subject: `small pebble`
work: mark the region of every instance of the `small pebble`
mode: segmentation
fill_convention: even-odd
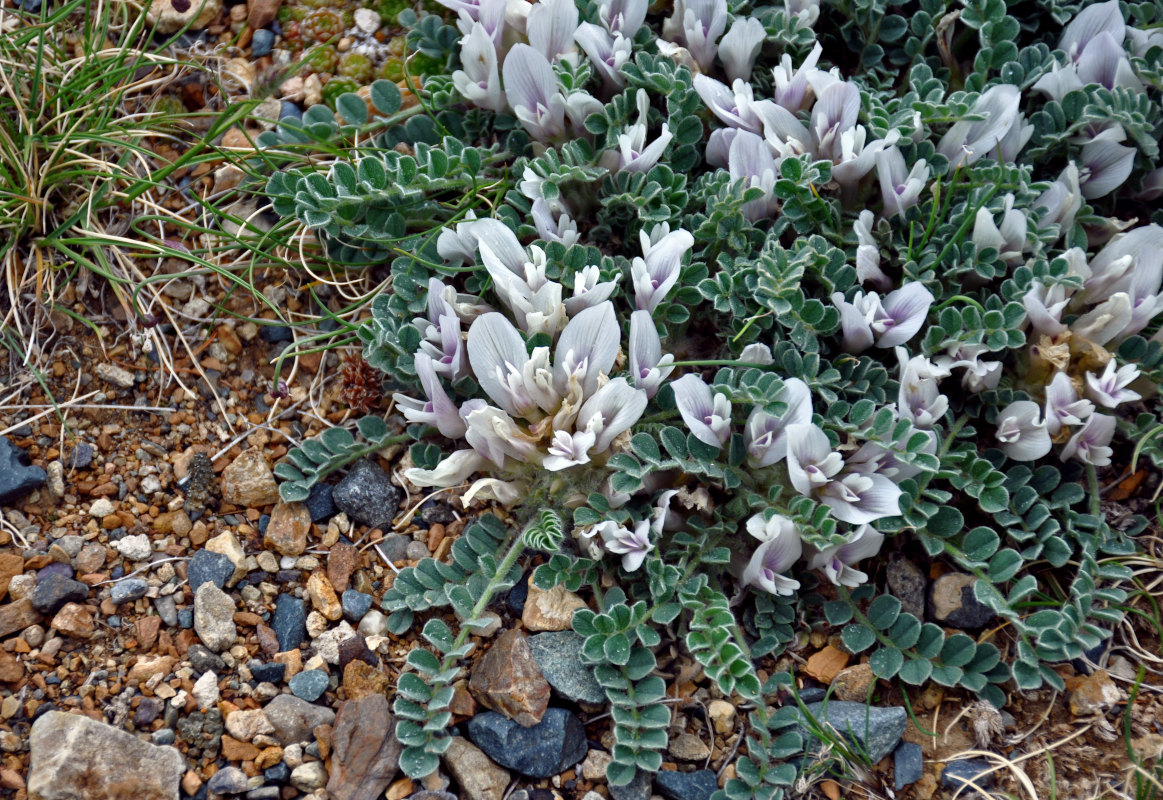
[[[259,58],[268,55],[273,47],[275,36],[270,30],[263,28],[254,32],[252,40],[252,57]]]

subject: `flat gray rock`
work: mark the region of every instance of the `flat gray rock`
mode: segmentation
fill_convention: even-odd
[[[184,759],[175,748],[152,745],[127,732],[80,715],[51,711],[41,716],[32,727],[30,738],[30,766],[27,784],[28,796],[37,800],[124,800],[178,800],[180,780],[185,770]]]
[[[593,708],[604,705],[607,699],[604,691],[594,677],[593,667],[582,663],[581,654],[584,637],[571,630],[567,631],[539,633],[526,639],[530,649],[544,677],[558,694],[585,707]]]
[[[316,705],[289,694],[281,694],[273,699],[263,709],[268,720],[275,730],[274,735],[283,746],[295,743],[312,741],[314,728],[326,724],[333,724],[336,714],[331,709]]]
[[[833,701],[812,703],[806,706],[810,714],[821,724],[826,724],[847,739],[856,753],[866,756],[870,763],[874,764],[893,751],[903,735],[907,722],[907,711],[902,707],[885,707],[867,706],[863,703],[831,700]],[[803,732],[809,750],[816,750],[820,742],[803,727]]]

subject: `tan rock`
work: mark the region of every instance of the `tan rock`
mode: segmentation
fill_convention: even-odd
[[[275,19],[283,0],[248,0],[247,6],[248,12],[247,23],[251,30],[255,30],[266,27]]]
[[[21,631],[30,626],[39,623],[42,619],[41,615],[35,610],[27,597],[23,597],[13,602],[0,606],[0,638],[6,637],[13,633]]]
[[[305,504],[298,502],[287,503],[280,501],[275,506],[271,513],[264,537],[264,546],[283,555],[296,556],[300,555],[306,550],[308,534],[311,526],[310,513]]]
[[[179,11],[170,0],[151,0],[146,13],[147,24],[155,26],[157,32],[163,34],[175,33],[188,25],[188,30],[194,31],[203,29],[218,16],[222,9],[222,0],[191,0],[187,3],[180,3],[178,8],[185,8]]]
[[[510,780],[509,772],[491,761],[479,748],[460,737],[453,737],[443,757],[445,764],[461,788],[461,796],[467,800],[502,800]]]
[[[809,676],[825,684],[830,684],[841,670],[848,665],[850,655],[831,645],[828,645],[808,658],[804,671]]]
[[[157,640],[160,630],[161,621],[160,617],[153,615],[139,618],[135,623],[135,628],[137,636],[139,649],[147,650],[153,647]]]
[[[392,685],[392,679],[384,672],[362,660],[356,659],[346,665],[343,672],[343,686],[348,700],[358,700],[371,695],[384,695]]]
[[[528,593],[522,616],[522,622],[529,631],[561,631],[570,629],[573,613],[586,605],[578,596],[559,585],[547,591],[541,590],[530,581]]]
[[[313,606],[317,611],[331,621],[338,621],[343,615],[342,606],[331,583],[323,573],[316,572],[309,577],[306,589]]]
[[[251,761],[256,759],[259,755],[261,751],[254,745],[248,742],[241,741],[231,736],[224,734],[221,739],[221,750],[222,754],[227,760],[232,762]]]
[[[147,683],[154,675],[160,674],[164,676],[172,673],[174,662],[173,657],[168,655],[141,655],[128,673],[127,681],[130,685]]]
[[[361,560],[360,553],[354,545],[344,542],[338,542],[331,547],[328,553],[327,566],[327,575],[336,592],[341,593],[349,588],[351,575],[359,567]]]
[[[831,683],[835,698],[843,701],[864,702],[868,701],[869,691],[876,679],[870,664],[857,664],[843,669],[837,674]]]
[[[187,795],[192,796],[196,794],[201,787],[203,783],[201,778],[195,770],[188,770],[183,776],[181,782],[181,786],[183,790]]]
[[[12,578],[23,573],[24,564],[24,560],[22,556],[16,553],[5,553],[0,555],[0,600],[2,600],[7,596],[9,583],[11,582]]]
[[[16,656],[0,647],[0,682],[7,683],[15,683],[21,680],[25,674],[25,669],[23,664]]]
[[[232,504],[247,508],[259,508],[277,503],[279,499],[277,483],[261,449],[252,447],[242,453],[229,465],[224,469],[221,478],[223,499]]]
[[[550,686],[542,674],[521,630],[512,629],[502,634],[479,662],[474,666],[468,687],[481,704],[502,714],[523,726],[530,727],[540,722],[548,706]]]
[[[717,733],[724,736],[731,734],[734,729],[736,710],[734,705],[724,700],[718,699],[712,701],[708,706],[708,715]]]
[[[1104,713],[1114,706],[1123,696],[1122,692],[1110,677],[1106,670],[1099,669],[1079,682],[1072,690],[1069,701],[1071,713],[1076,716],[1084,716]]]
[[[711,752],[708,746],[698,736],[688,733],[683,733],[671,739],[668,748],[668,753],[677,760],[689,762],[699,762],[704,761],[709,757]]]
[[[92,608],[76,603],[68,603],[59,610],[52,622],[52,627],[60,633],[76,639],[86,640],[90,638],[94,631],[94,622]]]
[[[233,586],[247,574],[246,559],[245,551],[239,542],[233,531],[228,530],[206,541],[204,547],[208,550],[226,556],[234,566],[234,571],[226,585],[228,588]]]
[[[379,800],[398,771],[398,759],[403,748],[394,735],[395,721],[390,712],[387,698],[383,695],[370,695],[359,700],[347,700],[340,708],[333,727],[330,778],[327,784],[328,797],[332,800]]]

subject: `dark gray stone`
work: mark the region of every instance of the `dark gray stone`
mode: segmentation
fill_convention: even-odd
[[[940,782],[943,787],[954,790],[960,790],[964,789],[963,794],[976,788],[987,789],[993,785],[994,779],[990,763],[983,759],[965,759],[949,762],[941,773]]]
[[[963,629],[977,629],[988,625],[996,616],[994,611],[977,600],[974,591],[975,577],[966,574],[952,572],[941,576],[932,583],[929,594],[930,610],[933,620],[945,626]]]
[[[525,728],[495,712],[488,712],[474,716],[466,726],[469,739],[498,764],[529,777],[546,778],[559,774],[585,757],[587,750],[586,734],[582,724],[574,714],[562,708],[548,708],[540,724]]]
[[[248,782],[247,775],[239,767],[224,767],[214,774],[206,784],[208,791],[220,794],[239,794],[246,790]]]
[[[289,342],[293,340],[293,332],[289,326],[263,325],[259,330],[259,335],[261,339],[269,344],[284,342]]]
[[[923,573],[914,563],[898,553],[891,556],[886,572],[887,581],[892,592],[901,602],[903,611],[911,614],[920,620],[924,620],[925,604],[925,596],[927,581]]]
[[[233,574],[235,568],[233,563],[226,555],[203,549],[195,552],[188,564],[187,573],[190,588],[195,592],[203,583],[211,582],[221,590]]]
[[[221,673],[225,670],[225,663],[223,659],[202,644],[193,644],[188,648],[187,657],[194,669],[200,673],[212,672]]]
[[[325,670],[314,669],[297,673],[288,682],[289,687],[295,696],[309,702],[313,702],[321,697],[328,687],[330,676]]]
[[[264,779],[267,783],[280,784],[286,783],[289,779],[290,775],[290,769],[284,762],[279,763],[265,770],[263,774]]]
[[[347,514],[349,518],[373,528],[389,529],[403,496],[401,490],[392,484],[389,475],[374,462],[364,459],[355,463],[349,473],[333,489],[333,499],[336,506]]]
[[[826,702],[811,703],[805,707],[819,724],[829,726],[842,735],[852,744],[856,752],[867,758],[870,763],[876,763],[895,748],[904,732],[907,721],[907,711],[902,707],[885,707],[867,706],[863,703],[831,700]],[[815,750],[818,742],[804,727],[802,732],[810,750]]]
[[[148,584],[143,578],[133,577],[118,582],[114,584],[111,590],[110,597],[113,603],[119,605],[126,602],[131,602],[144,596],[148,590]]]
[[[923,748],[918,744],[903,741],[896,749],[894,755],[894,786],[896,791],[900,791],[907,786],[919,780],[923,774]]]
[[[38,466],[28,466],[28,455],[4,436],[0,436],[0,505],[9,505],[21,497],[43,485],[48,477],[45,470]]]
[[[618,787],[612,784],[608,786],[612,800],[649,800],[651,796],[652,780],[652,774],[640,769],[635,772],[635,777],[627,784]]]
[[[72,602],[82,603],[87,597],[89,588],[86,584],[65,577],[59,574],[51,574],[42,579],[38,576],[37,583],[30,596],[30,602],[37,611],[46,616],[54,613],[67,603]]]
[[[553,689],[567,699],[589,707],[602,706],[606,701],[606,694],[594,677],[593,667],[582,663],[581,651],[585,638],[570,629],[566,631],[540,633],[526,639],[530,649],[542,673]]]
[[[442,524],[447,525],[455,520],[455,516],[451,507],[444,501],[430,499],[421,504],[419,511],[419,515],[422,521],[428,526],[435,524]]]
[[[169,627],[174,627],[178,625],[178,614],[175,599],[172,594],[154,599],[154,606],[163,623]]]
[[[308,499],[304,501],[313,522],[317,523],[327,521],[339,511],[333,499],[334,486],[324,483],[317,483],[312,486]]]
[[[378,549],[382,551],[385,559],[393,563],[407,559],[407,554],[408,546],[414,541],[410,536],[406,536],[401,534],[392,533],[387,535],[380,544]]]
[[[655,786],[659,793],[667,800],[708,800],[718,789],[717,779],[714,771],[707,769],[690,772],[682,772],[667,770],[661,771],[655,775]]]
[[[269,54],[272,50],[275,39],[275,35],[269,30],[263,28],[255,31],[251,42],[253,58],[260,58]]]
[[[91,465],[96,455],[96,447],[92,444],[88,442],[78,442],[72,451],[67,462],[68,469],[84,469]]]
[[[277,598],[275,610],[270,622],[271,627],[275,633],[281,651],[285,652],[296,648],[307,638],[306,621],[307,613],[305,601],[284,592]]]
[[[260,664],[251,666],[251,674],[255,682],[266,682],[277,684],[282,682],[286,671],[286,665],[278,662],[270,662],[272,663]]]
[[[353,622],[358,622],[370,609],[373,602],[373,596],[351,589],[344,591],[341,597],[341,602],[344,614],[347,619]]]
[[[523,613],[524,606],[528,595],[528,584],[531,572],[525,572],[519,580],[509,591],[506,597],[506,604],[511,612],[516,616],[520,617]]]
[[[151,733],[151,743],[158,746],[165,746],[172,745],[175,740],[175,732],[169,728],[162,728]]]
[[[143,696],[137,709],[134,715],[134,725],[139,728],[146,728],[152,724],[160,715],[163,707],[163,701],[157,698]]]
[[[62,562],[54,562],[49,564],[37,571],[37,580],[40,581],[52,575],[58,575],[65,578],[70,579],[74,577],[74,571],[70,565]]]

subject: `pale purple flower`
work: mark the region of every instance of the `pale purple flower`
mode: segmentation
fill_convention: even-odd
[[[784,0],[784,6],[788,17],[796,20],[798,27],[811,27],[819,17],[820,0]]]
[[[721,448],[731,436],[731,402],[725,395],[714,392],[698,375],[688,374],[671,383],[674,392],[676,405],[685,423],[695,437],[701,441],[716,448]]]
[[[504,33],[507,4],[507,0],[481,0],[473,12],[463,9],[458,10],[458,17],[457,26],[461,33],[467,36],[473,29],[475,25],[479,24],[493,46],[495,53],[499,56],[502,52],[501,47],[502,37]]]
[[[599,0],[598,7],[598,19],[610,34],[623,36],[628,40],[632,38],[644,21],[649,3],[648,0]]]
[[[735,20],[730,29],[719,42],[719,56],[722,61],[729,80],[749,80],[755,61],[766,38],[765,28],[759,20],[752,17],[740,18]]]
[[[482,261],[494,283],[494,291],[512,312],[522,330],[531,336],[541,332],[553,337],[566,322],[566,313],[562,298],[563,288],[560,283],[548,280],[546,276],[547,263],[544,251],[536,246],[530,247],[528,258],[517,272],[512,269],[512,262],[500,257],[483,238],[478,247]]]
[[[1040,418],[1041,410],[1034,401],[1023,400],[1013,402],[1000,412],[997,418],[997,427],[996,436],[1004,453],[1015,461],[1033,461],[1046,455],[1050,450],[1052,445],[1050,435],[1044,423]]]
[[[833,516],[842,521],[854,524],[864,524],[883,518],[900,514],[899,499],[903,492],[895,482],[886,476],[878,473],[869,474],[855,471],[846,471],[818,490],[818,499],[830,508]]]
[[[544,468],[551,471],[558,471],[576,465],[590,462],[589,450],[596,444],[596,434],[591,430],[582,430],[571,434],[565,431],[557,430],[554,435],[548,448],[548,454],[541,463]]]
[[[649,311],[637,310],[631,313],[629,343],[629,356],[630,380],[633,385],[645,392],[648,398],[652,398],[673,370],[673,354],[662,355],[661,341]]]
[[[418,487],[448,487],[460,485],[472,474],[489,466],[488,460],[474,449],[456,450],[431,470],[423,470],[415,467],[405,470],[404,477]]]
[[[996,224],[992,211],[984,207],[978,210],[972,235],[972,241],[979,250],[990,246],[997,250],[1002,261],[1011,266],[1015,266],[1023,261],[1023,252],[1026,244],[1027,220],[1024,212],[1014,209],[1014,195],[1008,192],[1004,198],[1001,227]]]
[[[760,541],[742,575],[743,584],[757,587],[774,595],[791,596],[800,587],[799,582],[782,574],[792,567],[802,554],[802,543],[799,531],[791,520],[781,515],[774,515],[765,520],[761,513],[748,518],[746,525],[748,533]]]
[[[982,344],[971,345],[963,344],[955,344],[948,348],[946,356],[938,357],[937,362],[951,370],[959,368],[965,368],[962,378],[962,386],[969,391],[976,393],[989,389],[996,388],[1000,380],[1002,369],[1002,361],[982,361],[981,357],[989,352],[987,346]]]
[[[437,375],[432,358],[424,353],[417,353],[414,358],[415,367],[427,400],[420,401],[396,393],[393,398],[397,406],[409,422],[431,425],[437,428],[443,436],[453,439],[458,438],[464,434],[466,429],[455,404],[446,394]]]
[[[1129,294],[1125,292],[1117,292],[1074,321],[1070,327],[1073,335],[1099,345],[1104,345],[1123,334],[1133,321],[1133,306]]]
[[[1060,319],[1070,299],[1065,286],[1056,284],[1049,288],[1039,281],[1034,281],[1022,301],[1027,313],[1027,317],[1034,332],[1041,335],[1055,337],[1066,331],[1067,327]]]
[[[769,149],[760,137],[747,131],[739,131],[731,143],[728,158],[728,169],[732,181],[744,180],[749,188],[760,188],[765,195],[744,205],[745,216],[752,222],[772,216],[778,208],[778,202],[773,193],[776,178],[777,167]]]
[[[985,117],[981,120],[963,120],[954,124],[940,141],[937,151],[946,157],[953,167],[961,163],[970,164],[983,157],[994,155],[994,151],[1018,120],[1021,96],[1019,87],[1000,83],[983,92],[970,110],[971,114]]]
[[[671,231],[666,223],[661,223],[653,228],[649,234],[644,230],[639,233],[643,252],[643,258],[634,257],[631,266],[631,279],[635,292],[635,307],[653,312],[678,281],[682,266],[682,259],[695,243],[693,235],[682,229]]]
[[[810,120],[811,148],[818,157],[832,159],[835,152],[839,150],[841,133],[853,129],[856,125],[860,111],[861,101],[859,90],[855,84],[847,81],[839,81],[830,85],[822,91],[812,108]]]
[[[1073,227],[1075,217],[1081,206],[1083,200],[1079,183],[1079,172],[1077,167],[1071,162],[1047,190],[1035,200],[1032,207],[1046,209],[1039,221],[1039,228],[1054,224],[1059,225],[1059,236],[1063,235]]]
[[[876,168],[880,184],[885,216],[891,216],[904,213],[907,209],[917,204],[930,174],[930,170],[924,158],[919,160],[910,169],[906,163],[903,155],[897,147],[893,146],[883,150]]]
[[[473,399],[462,403],[460,414],[467,428],[464,438],[473,449],[503,470],[509,458],[524,463],[540,464],[544,454],[538,449],[538,440],[527,433],[504,411],[488,404],[482,399]]]
[[[1125,33],[1129,41],[1133,54],[1139,57],[1144,57],[1150,48],[1156,46],[1163,47],[1163,29],[1158,28],[1148,29],[1141,29],[1125,26]]]
[[[1090,273],[1086,275],[1082,297],[1086,302],[1097,302],[1119,292],[1133,293],[1138,297],[1157,292],[1160,281],[1163,277],[1163,229],[1157,223],[1138,227],[1114,237],[1089,262]]]
[[[1123,88],[1133,92],[1144,92],[1145,88],[1135,73],[1127,57],[1121,41],[1121,36],[1117,39],[1108,32],[1102,31],[1087,44],[1078,60],[1076,67],[1079,80],[1084,85],[1097,84],[1109,89]]]
[[[860,180],[872,170],[875,165],[877,155],[887,148],[896,144],[900,137],[898,130],[892,129],[885,138],[867,142],[868,132],[862,124],[840,132],[831,151],[819,153],[819,157],[832,160],[832,177],[846,193],[845,198],[854,193]]]
[[[548,348],[540,348],[532,355],[528,354],[522,337],[504,315],[494,312],[482,316],[470,327],[467,340],[469,361],[477,382],[488,396],[507,413],[520,417],[536,418],[555,409],[561,397],[555,392],[548,360]]]
[[[1084,427],[1073,435],[1063,448],[1059,458],[1064,461],[1072,457],[1084,463],[1098,467],[1110,465],[1113,449],[1109,446],[1116,429],[1116,418],[1109,415],[1093,414],[1088,419]]]
[[[854,568],[855,564],[864,559],[877,555],[880,551],[885,536],[867,524],[863,524],[853,532],[847,543],[821,551],[811,558],[808,565],[809,569],[823,569],[827,577],[833,584],[854,588],[868,581],[867,574]]]
[[[729,150],[740,130],[728,127],[715,129],[708,138],[705,156],[708,165],[718,168],[727,168],[729,161]]]
[[[675,0],[673,15],[664,22],[663,33],[664,38],[673,42],[681,41],[704,73],[709,71],[717,51],[716,43],[726,28],[728,11],[726,0]]]
[[[891,288],[891,282],[887,275],[880,268],[881,255],[879,246],[871,233],[875,218],[872,211],[864,209],[854,222],[853,229],[858,241],[856,256],[856,267],[858,283],[871,285],[882,292]]]
[[[532,203],[531,214],[539,236],[546,242],[558,242],[569,248],[578,242],[580,238],[576,223],[563,210],[555,219],[548,203],[542,198],[537,198]],[[568,311],[568,300],[566,302]]]
[[[600,268],[592,265],[584,268],[580,271],[574,273],[573,288],[573,295],[564,301],[566,312],[571,316],[576,316],[582,310],[599,304],[607,300],[613,292],[617,284],[617,279],[610,281],[600,281]]]
[[[505,506],[511,506],[527,494],[527,488],[522,482],[506,481],[495,478],[479,478],[464,493],[461,498],[462,504],[467,507],[475,501],[483,502],[494,501]]]
[[[843,467],[843,460],[840,454],[833,451],[827,436],[823,430],[811,423],[789,425],[785,428],[787,448],[788,474],[794,488],[800,493],[806,496],[812,496],[829,483],[832,479]]]
[[[933,363],[926,357],[921,354],[908,359],[906,350],[899,346],[896,351],[900,364],[899,390],[897,408],[902,418],[910,420],[917,429],[930,431],[947,412],[949,404],[948,400],[939,390],[939,380],[949,375],[949,368]]]
[[[770,365],[774,363],[774,358],[770,349],[767,345],[757,342],[746,345],[740,353],[738,361],[743,364],[762,365]]]
[[[1045,413],[1045,422],[1047,430],[1051,436],[1056,436],[1063,426],[1080,424],[1094,412],[1094,405],[1088,400],[1079,398],[1072,381],[1065,372],[1058,371],[1046,388]]]
[[[565,97],[565,112],[568,118],[575,138],[587,138],[591,135],[585,128],[585,120],[594,113],[600,113],[604,107],[602,102],[587,92],[578,90],[572,92]]]
[[[658,137],[648,145],[646,141],[648,130],[649,97],[645,89],[638,89],[636,98],[638,111],[638,121],[625,132],[617,136],[618,149],[609,151],[603,156],[602,164],[613,172],[647,172],[656,165],[673,137],[666,122],[662,123]]]
[[[544,55],[529,45],[520,43],[513,46],[505,59],[502,72],[506,97],[516,117],[532,138],[542,142],[548,142],[565,135],[565,99],[562,95],[551,65]]]
[[[1086,199],[1095,199],[1106,196],[1123,184],[1131,173],[1136,149],[1118,143],[1122,138],[1113,127],[1096,137],[1082,148],[1079,172],[1081,192]]]
[[[575,40],[585,53],[597,71],[608,91],[613,91],[625,86],[625,78],[620,71],[622,66],[629,60],[632,54],[632,42],[620,34],[611,34],[603,27],[590,23],[582,23],[574,33]]]
[[[780,64],[773,69],[774,86],[773,97],[774,102],[789,111],[795,112],[804,107],[809,86],[809,76],[817,70],[816,65],[823,52],[823,46],[817,40],[812,50],[798,69],[793,68],[790,55],[785,53],[781,58]]]
[[[859,353],[871,346],[889,348],[904,344],[917,333],[927,317],[928,311],[934,299],[932,294],[922,283],[914,281],[890,293],[882,301],[878,293],[857,291],[851,302],[846,301],[842,293],[836,292],[832,297],[833,302],[840,311],[843,334],[843,348],[850,353]]]
[[[595,434],[596,438],[591,453],[602,453],[608,450],[614,439],[627,430],[640,418],[648,402],[647,393],[641,389],[632,387],[625,378],[620,377],[611,380],[597,390],[581,407],[577,414],[578,425]]]
[[[762,468],[778,462],[787,456],[787,427],[793,425],[810,423],[812,418],[812,405],[810,388],[799,378],[788,378],[783,380],[783,386],[776,396],[776,400],[787,404],[787,410],[780,416],[768,413],[759,406],[754,407],[745,423],[744,443],[748,453],[748,464],[753,468]]]
[[[1090,372],[1086,373],[1087,394],[1096,404],[1112,409],[1123,403],[1133,402],[1141,399],[1141,395],[1127,387],[1140,377],[1139,368],[1133,364],[1126,364],[1117,368],[1113,357],[1106,365],[1105,369],[1100,376]]]
[[[1118,0],[1107,0],[1107,2],[1093,4],[1080,11],[1065,28],[1059,42],[1058,47],[1069,55],[1073,60],[1077,60],[1089,44],[1095,37],[1104,32],[1112,36],[1118,44],[1122,44],[1127,31]]]
[[[583,309],[571,319],[559,337],[554,354],[553,379],[554,385],[561,397],[571,397],[574,393],[573,384],[577,384],[581,390],[581,397],[591,397],[597,389],[601,375],[609,375],[617,355],[621,334],[612,303],[605,301],[596,306]]]
[[[732,128],[749,131],[756,134],[762,134],[764,123],[762,116],[764,110],[775,104],[768,100],[755,101],[751,84],[736,79],[730,88],[717,80],[699,73],[694,79],[694,87],[699,96],[715,116],[725,124]]]
[[[526,32],[530,45],[552,62],[574,50],[574,35],[577,28],[579,16],[577,6],[574,0],[541,0],[534,4],[529,13],[526,24]]]
[[[1052,67],[1051,72],[1045,74],[1033,84],[1032,89],[1041,92],[1050,100],[1060,101],[1068,92],[1083,89],[1083,84],[1078,75],[1077,66],[1073,63],[1068,63],[1064,66],[1055,62]]]
[[[505,110],[506,105],[499,75],[497,55],[493,42],[480,22],[474,22],[470,31],[461,41],[461,58],[463,69],[454,71],[452,75],[453,84],[459,93],[468,101],[481,108],[498,112]]]
[[[594,533],[600,536],[607,552],[622,555],[622,566],[628,572],[634,572],[641,566],[645,559],[654,549],[650,536],[651,530],[650,521],[642,521],[636,524],[633,531],[613,521],[605,521],[595,526]]]

